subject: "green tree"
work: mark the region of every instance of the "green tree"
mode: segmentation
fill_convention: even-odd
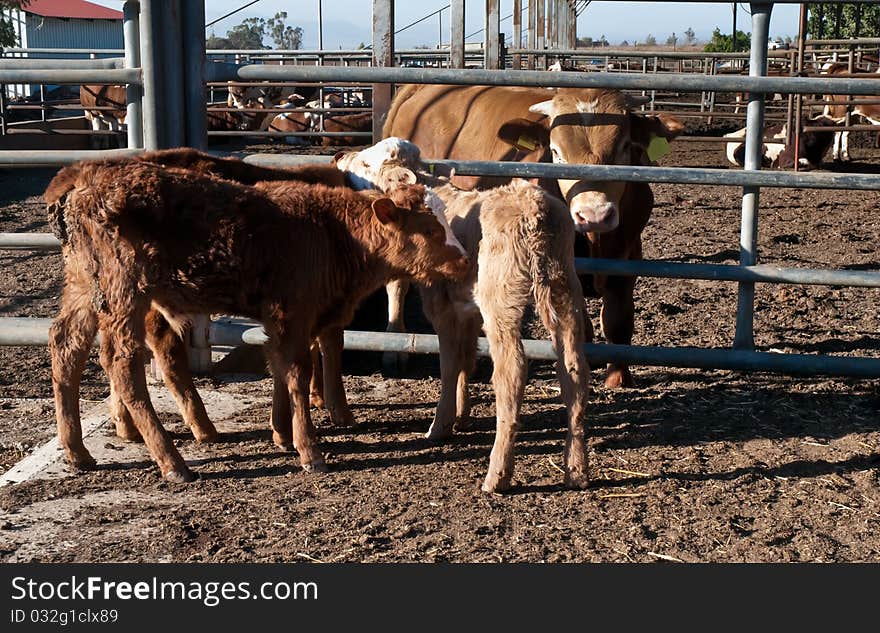
[[[675,32],[674,32],[667,38],[666,43],[667,46],[671,46],[674,48],[676,45],[678,40],[677,36]]]
[[[11,19],[5,12],[7,10],[24,8],[29,4],[30,0],[0,0],[0,47],[14,47],[20,45],[15,32],[13,23]]]
[[[263,44],[263,38],[265,34],[266,24],[266,19],[253,17],[245,19],[241,24],[235,26],[227,32],[226,38],[230,41],[230,48],[237,49],[263,49],[270,48]]]
[[[696,35],[694,31],[690,26],[684,32],[686,45],[693,45],[696,40]]]
[[[713,31],[711,40],[704,46],[704,51],[709,52],[734,52],[733,47],[732,36],[728,34],[722,34],[718,27]],[[750,48],[750,34],[737,30],[736,51],[748,51]]]
[[[217,37],[212,33],[206,41],[206,47],[210,49],[266,49],[271,48],[263,43],[264,38],[269,38],[274,42],[275,48],[289,50],[300,49],[302,42],[303,30],[299,27],[292,27],[286,24],[287,12],[278,12],[271,18],[267,19],[255,17],[245,19],[239,24],[230,29],[224,37]]]
[[[266,27],[268,34],[275,44],[275,49],[294,50],[301,48],[303,30],[299,27],[293,27],[286,25],[285,21],[288,15],[287,12],[277,12],[273,18],[266,20]]]
[[[808,35],[815,39],[832,39],[858,37],[880,37],[880,3],[853,3],[849,4],[811,3],[808,7]]]
[[[657,42],[655,37],[651,34],[648,34],[645,40],[644,44],[648,46],[656,46]]]

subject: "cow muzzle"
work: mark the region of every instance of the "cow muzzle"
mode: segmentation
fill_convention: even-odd
[[[617,204],[609,200],[603,195],[592,192],[575,196],[570,205],[571,216],[577,232],[584,233],[590,232],[599,233],[608,232],[616,229],[619,223],[619,209]]]

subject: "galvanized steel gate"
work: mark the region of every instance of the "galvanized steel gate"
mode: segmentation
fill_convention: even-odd
[[[127,83],[129,149],[106,152],[0,152],[0,166],[61,165],[96,156],[117,156],[145,150],[183,145],[205,148],[205,81],[235,81],[365,82],[374,84],[374,130],[381,131],[381,119],[390,100],[392,83],[593,87],[638,90],[748,92],[745,170],[739,171],[716,169],[573,165],[472,161],[432,161],[454,166],[458,174],[727,185],[743,186],[739,266],[593,259],[577,260],[580,272],[733,281],[739,286],[734,349],[671,348],[591,344],[586,349],[591,363],[624,362],[629,364],[880,377],[880,359],[754,352],[753,324],[755,284],[763,282],[872,287],[880,287],[880,272],[782,268],[758,264],[757,233],[760,189],[766,187],[880,190],[880,175],[760,172],[765,93],[826,93],[840,95],[880,95],[879,80],[854,78],[832,79],[766,76],[768,31],[773,2],[751,2],[752,34],[749,77],[670,74],[552,73],[525,70],[491,70],[491,40],[487,50],[487,70],[393,68],[393,0],[373,0],[373,68],[345,67],[204,64],[204,4],[177,0],[129,0],[124,4],[125,60],[0,60],[0,83]],[[262,343],[261,329],[202,322],[194,330],[192,345],[197,368],[206,369],[210,363],[210,344]],[[346,332],[347,349],[436,353],[438,344],[434,335]],[[0,318],[0,345],[45,345],[49,319]],[[0,248],[50,249],[59,247],[52,236],[0,234]],[[526,351],[530,358],[555,359],[549,341],[526,341]],[[487,33],[498,33],[497,0],[486,0]],[[302,162],[301,156],[251,156],[248,160],[269,164]],[[462,41],[452,43],[452,60],[463,46],[463,31],[455,22],[451,29]],[[462,15],[463,0],[455,0],[453,16]],[[481,354],[487,351],[486,339],[480,339]],[[569,0],[547,0],[559,4]]]

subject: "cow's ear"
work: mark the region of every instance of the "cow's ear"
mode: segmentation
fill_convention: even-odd
[[[386,197],[382,197],[375,199],[372,203],[372,208],[375,215],[379,221],[383,224],[395,223],[399,221],[400,217],[400,211],[391,199]]]
[[[554,108],[553,99],[541,102],[534,104],[529,107],[529,111],[536,114],[541,114],[550,118],[554,117]]]
[[[540,147],[545,147],[549,146],[549,131],[542,123],[519,118],[511,120],[504,123],[499,130],[498,134],[498,138],[504,142],[520,150],[530,152],[535,150]]]
[[[332,161],[335,165],[337,163],[346,155],[346,151],[338,151],[334,156],[332,160]]]
[[[684,132],[684,125],[680,120],[665,114],[651,115],[631,114],[631,140],[636,145],[647,147],[655,137],[667,140],[672,140]]]

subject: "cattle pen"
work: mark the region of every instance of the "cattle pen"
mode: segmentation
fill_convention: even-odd
[[[392,1],[374,2],[373,67],[206,64],[204,46],[199,47],[198,17],[202,11],[189,2],[178,8],[184,19],[165,32],[161,28],[173,7],[151,2],[125,3],[126,57],[106,60],[0,60],[1,82],[120,83],[128,84],[128,149],[107,153],[61,151],[0,153],[0,166],[62,165],[89,157],[127,155],[133,152],[185,145],[205,148],[204,87],[207,82],[267,82],[367,83],[373,85],[376,141],[390,95],[390,84],[514,85],[582,88],[597,87],[642,91],[659,90],[746,92],[750,95],[747,109],[746,168],[740,172],[713,169],[496,163],[473,161],[443,161],[462,175],[568,178],[687,184],[743,186],[740,265],[733,266],[581,259],[577,262],[579,272],[733,281],[740,285],[733,350],[653,348],[591,344],[587,352],[592,363],[614,362],[682,367],[778,371],[787,373],[880,376],[880,359],[780,354],[754,351],[753,320],[755,283],[818,284],[880,288],[880,272],[781,268],[758,264],[757,245],[758,196],[761,188],[781,187],[880,190],[880,176],[869,174],[796,174],[759,171],[765,95],[769,93],[802,94],[880,95],[878,82],[861,78],[831,79],[795,77],[766,77],[767,44],[772,3],[753,3],[753,33],[749,76],[697,76],[666,73],[642,75],[602,73],[549,75],[539,71],[497,69],[498,49],[486,48],[486,69],[394,68]],[[349,335],[349,349],[434,353],[438,350],[435,338],[386,333]],[[47,322],[6,318],[0,322],[0,345],[46,345]],[[205,360],[211,343],[229,343],[241,334],[222,325],[202,323],[193,334],[193,350]],[[0,238],[0,248],[57,248],[50,235],[20,236],[3,234]],[[302,158],[254,155],[247,160],[274,165],[297,163]],[[549,343],[531,342],[529,348],[533,358],[553,358]],[[498,13],[487,2],[487,30],[497,29]],[[156,68],[182,68],[183,76],[173,72],[157,76]]]
[[[419,440],[434,392],[418,369],[399,383],[373,375],[349,377],[362,411],[382,410],[387,418],[371,417],[364,441],[341,430],[332,445],[353,465],[338,478],[311,484],[297,480],[278,454],[260,455],[252,432],[228,425],[229,444],[196,450],[206,501],[186,492],[190,508],[153,496],[154,482],[122,468],[89,474],[84,500],[69,507],[133,506],[148,511],[145,518],[123,509],[117,513],[146,534],[163,521],[175,526],[155,542],[106,549],[75,539],[80,551],[63,550],[63,522],[81,520],[70,508],[48,518],[60,524],[40,536],[37,523],[9,537],[21,550],[0,546],[10,559],[99,560],[644,560],[877,560],[880,550],[867,534],[878,527],[876,419],[880,358],[875,337],[846,321],[838,331],[822,313],[823,341],[809,341],[812,304],[807,292],[817,287],[844,298],[880,288],[875,245],[833,220],[862,257],[836,262],[837,245],[807,244],[786,264],[771,261],[792,253],[802,239],[794,219],[771,231],[771,222],[782,215],[775,192],[796,190],[809,219],[835,213],[834,192],[858,195],[861,217],[870,217],[880,183],[876,164],[813,172],[763,170],[761,149],[770,96],[827,94],[880,99],[880,81],[866,77],[768,76],[768,60],[793,58],[767,48],[773,5],[794,2],[751,2],[751,52],[733,58],[748,62],[748,75],[716,73],[714,56],[694,54],[694,73],[664,67],[664,54],[639,53],[635,72],[546,72],[547,59],[593,59],[600,53],[573,47],[572,33],[556,25],[553,43],[528,36],[528,45],[503,49],[498,0],[471,1],[485,9],[487,44],[478,58],[464,47],[464,0],[452,0],[449,51],[399,50],[394,45],[394,0],[373,0],[372,49],[367,51],[223,51],[205,51],[205,4],[180,0],[124,1],[125,48],[82,59],[0,57],[0,84],[113,84],[126,85],[127,147],[101,150],[0,150],[0,171],[23,174],[88,159],[126,157],[157,149],[185,146],[226,154],[208,143],[224,137],[257,137],[246,131],[209,132],[206,107],[211,90],[231,85],[365,86],[372,93],[373,140],[379,141],[395,84],[418,84],[606,88],[655,97],[644,109],[663,111],[665,93],[696,94],[700,121],[719,113],[710,94],[747,93],[744,170],[690,163],[626,166],[427,159],[460,175],[640,182],[660,185],[655,216],[667,219],[735,210],[738,222],[723,213],[701,236],[714,248],[701,253],[685,236],[649,246],[640,260],[577,258],[578,272],[644,278],[656,294],[666,279],[688,284],[675,301],[653,296],[636,318],[655,326],[653,314],[689,317],[675,322],[687,344],[677,345],[674,327],[632,346],[595,342],[585,345],[591,367],[618,362],[651,370],[648,388],[618,396],[599,391],[596,409],[597,485],[584,495],[606,512],[591,526],[639,525],[638,546],[582,537],[560,504],[547,522],[531,493],[558,492],[558,459],[544,439],[556,440],[557,394],[546,379],[527,393],[536,413],[524,425],[525,468],[544,468],[545,476],[508,505],[525,513],[512,520],[497,500],[473,500],[472,474],[455,471],[456,460],[472,460],[481,467],[492,422],[489,388],[477,392],[482,425],[447,448],[425,447]],[[249,350],[267,341],[261,326],[232,319],[197,317],[189,335],[190,363],[203,376],[213,373],[217,348]],[[266,382],[243,385],[203,378],[208,410],[263,423]],[[439,340],[434,334],[352,330],[345,331],[346,350],[437,355]],[[51,320],[47,312],[23,310],[0,318],[0,345],[12,360],[17,349],[46,347]],[[803,545],[797,515],[812,494],[826,505],[817,513],[828,522],[858,514],[857,544],[844,553],[845,534]],[[35,260],[61,251],[56,237],[26,227],[0,234],[0,251]],[[437,496],[411,491],[413,505],[384,479],[373,489],[367,478],[386,464],[399,476],[403,466],[434,464],[431,475],[404,473],[401,486],[436,486]],[[313,153],[268,153],[265,143],[233,154],[260,166],[285,166],[330,159]],[[770,488],[803,478],[831,482],[817,494],[812,487],[781,495],[790,511],[780,523],[754,507],[778,503]],[[734,542],[710,520],[685,527],[691,513],[713,507],[722,494],[734,500],[735,510],[720,521]],[[779,460],[750,453],[749,442],[780,437],[798,446]],[[783,320],[804,335],[788,344],[760,334],[760,318]],[[854,56],[875,50],[880,38],[860,42],[818,41],[815,49]],[[531,330],[525,354],[536,361],[555,360],[552,344]],[[668,510],[682,535],[662,550],[655,518]],[[785,393],[798,403],[792,428],[758,419],[763,412],[789,410]],[[345,511],[349,493],[380,497],[383,509]],[[708,282],[732,290],[717,313],[709,290],[695,300],[692,289]],[[571,21],[578,2],[548,0],[560,25]],[[110,447],[106,453],[143,467],[143,450]],[[272,532],[293,525],[302,521],[294,550]],[[27,500],[50,500],[55,490],[23,483]],[[124,498],[100,485],[99,474],[117,483],[131,476]],[[825,430],[819,422],[823,407],[849,419]],[[231,498],[216,519],[223,535],[208,524],[221,491]],[[681,431],[694,411],[708,423],[703,431]],[[44,304],[51,282],[40,279],[28,288]],[[755,532],[767,535],[760,555],[743,543]],[[555,550],[555,538],[578,541],[570,557]],[[267,486],[258,469],[291,488],[288,494]],[[14,506],[17,492],[0,493],[0,514]],[[717,320],[723,336],[701,336],[698,329]],[[671,384],[692,392],[689,397],[654,393]],[[669,444],[657,459],[663,466],[651,467],[651,449],[663,441]],[[518,541],[492,548],[492,538],[514,532]],[[849,454],[825,452],[841,438],[847,436]],[[386,436],[401,429],[409,435],[392,449]],[[160,414],[171,424],[174,403],[159,402]],[[108,534],[122,533],[116,517],[107,512]],[[30,474],[17,472],[2,483],[29,482]],[[546,1],[515,0],[521,9],[544,6]],[[688,555],[687,538],[700,542],[700,554]],[[821,384],[818,394],[805,395],[800,385]],[[855,311],[871,324],[877,315],[864,315],[864,297]],[[473,531],[481,511],[493,521]],[[479,338],[479,356],[489,356],[487,339]],[[398,398],[418,412],[408,419]],[[244,516],[260,528],[252,539]],[[70,482],[58,496],[79,494]],[[334,527],[319,526],[319,517],[338,521]],[[680,493],[701,486],[699,499]],[[261,63],[274,55],[293,63]],[[632,452],[609,455],[631,441]],[[521,518],[530,512],[543,517],[530,523]],[[825,384],[848,385],[840,395]],[[467,487],[466,493],[449,493],[452,485]],[[693,190],[708,192],[702,206]],[[238,477],[239,489],[221,487]],[[438,64],[407,63],[434,57]],[[239,551],[224,541],[238,537]],[[729,453],[708,446],[718,440]]]

